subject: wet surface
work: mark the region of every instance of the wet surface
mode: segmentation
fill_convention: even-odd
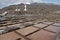
[[[11,32],[1,35],[0,36],[0,40],[20,40],[18,39],[23,40],[53,40],[57,32],[60,30],[59,23],[51,22],[39,22],[39,23],[25,27],[17,30],[15,30]],[[11,26],[4,26],[6,27],[10,27],[14,26],[14,24]],[[19,22],[19,24],[15,24],[16,26],[20,24]],[[0,27],[1,28],[5,27],[3,26],[4,27]]]
[[[30,38],[32,40],[53,40],[53,37],[56,35],[54,33],[50,33],[50,32],[43,30],[41,30],[27,37]]]

